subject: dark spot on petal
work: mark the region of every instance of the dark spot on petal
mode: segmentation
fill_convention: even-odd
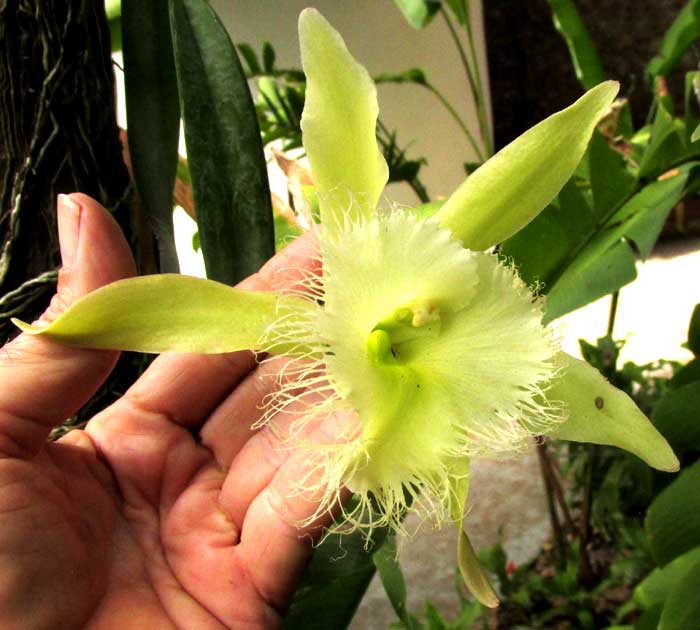
[[[595,398],[595,404],[596,408],[600,410],[601,409],[604,407],[604,399],[600,396]]]

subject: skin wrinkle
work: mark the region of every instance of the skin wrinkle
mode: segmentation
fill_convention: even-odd
[[[73,431],[54,443],[44,442],[49,430],[83,403],[116,359],[117,353],[59,347],[25,335],[0,351],[0,383],[7,373],[17,393],[10,397],[0,395],[0,431],[36,456],[20,460],[0,459],[0,479],[7,480],[2,462],[21,464],[15,473],[20,493],[26,489],[38,511],[6,515],[18,525],[1,529],[2,539],[21,540],[20,551],[36,550],[14,575],[9,568],[20,560],[10,558],[2,569],[4,592],[17,606],[0,614],[0,626],[15,627],[32,619],[48,627],[87,627],[93,630],[134,627],[217,629],[224,627],[251,630],[278,627],[291,595],[293,579],[298,578],[310,555],[310,538],[302,540],[289,516],[260,509],[244,524],[265,550],[265,557],[241,546],[241,532],[221,498],[225,479],[232,483],[230,467],[219,465],[209,447],[197,443],[195,433],[208,425],[215,411],[221,412],[227,439],[233,437],[231,423],[240,426],[239,444],[230,457],[257,434],[249,426],[259,418],[264,397],[277,384],[273,360],[261,367],[250,351],[220,355],[165,355],[158,357],[122,401],[99,413],[83,431]],[[70,301],[104,283],[131,274],[127,248],[111,219],[94,201],[85,201],[83,233],[72,273],[60,272],[62,288],[46,318],[54,318]],[[297,267],[311,261],[303,238],[247,282],[257,290],[285,291],[304,279]],[[246,378],[252,386],[247,414],[223,418],[223,409]],[[24,583],[36,585],[48,604],[40,608],[29,603]],[[45,531],[47,522],[57,522],[65,531],[55,555],[47,554],[61,528]],[[31,541],[24,539],[27,517],[42,520]],[[295,498],[287,506],[294,518],[309,506]],[[286,467],[287,449],[263,454]],[[93,260],[92,252],[106,250],[118,252],[108,260]],[[10,506],[0,486],[0,508]],[[263,485],[249,498],[253,503],[265,491]],[[187,526],[196,517],[200,526]],[[34,426],[24,416],[37,420]]]

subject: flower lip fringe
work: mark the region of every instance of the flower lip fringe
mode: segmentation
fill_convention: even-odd
[[[339,488],[348,487],[358,496],[341,529],[385,527],[398,529],[407,506],[440,524],[450,518],[455,500],[453,489],[461,474],[454,462],[477,455],[506,456],[525,448],[533,435],[544,434],[566,418],[562,406],[545,400],[544,392],[557,371],[551,359],[558,349],[549,332],[541,327],[542,304],[511,268],[502,264],[495,255],[469,251],[433,220],[420,219],[396,207],[367,217],[347,212],[332,229],[314,232],[323,272],[306,276],[297,294],[304,302],[280,308],[277,321],[267,328],[261,347],[275,354],[283,347],[290,360],[284,367],[278,391],[267,401],[262,422],[270,422],[279,413],[295,413],[288,444],[307,450],[311,472],[298,482],[298,490],[321,500],[317,516],[337,503]],[[304,437],[323,420],[341,412],[347,421],[327,443],[312,443]]]

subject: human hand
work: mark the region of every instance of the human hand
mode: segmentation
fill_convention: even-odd
[[[249,427],[260,417],[262,399],[277,386],[278,360],[257,366],[251,353],[242,352],[225,355],[160,355],[123,397],[91,420],[85,430],[73,430],[54,443],[47,440],[50,430],[77,411],[99,387],[114,366],[118,352],[68,348],[28,335],[21,335],[0,350],[0,628],[159,628],[270,628],[278,625],[312,551],[311,541],[325,523],[319,521],[303,529],[294,524],[312,516],[317,506],[308,498],[290,495],[289,488],[304,474],[304,463],[292,450],[279,448],[287,421],[252,432]],[[63,263],[56,296],[42,319],[49,322],[76,299],[108,282],[135,274],[135,266],[128,247],[114,219],[91,198],[76,194],[59,198],[58,224]],[[298,268],[311,265],[309,245],[301,238],[242,284],[250,290],[279,290],[298,282]]]

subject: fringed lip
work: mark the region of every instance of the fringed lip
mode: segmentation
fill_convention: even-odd
[[[455,460],[479,455],[502,456],[521,449],[534,434],[547,433],[563,419],[562,409],[541,396],[556,371],[552,358],[558,349],[551,336],[541,325],[542,305],[511,267],[504,265],[493,255],[465,250],[445,228],[395,208],[369,217],[348,218],[334,230],[315,232],[322,272],[305,276],[295,294],[305,300],[280,307],[277,321],[268,327],[262,346],[274,352],[282,346],[290,358],[282,370],[279,388],[266,402],[262,423],[273,422],[280,414],[296,413],[288,441],[308,453],[310,474],[298,482],[299,490],[321,498],[319,513],[336,505],[339,489],[347,486],[359,499],[345,512],[343,530],[387,526],[398,530],[408,505],[437,524],[450,519]],[[324,444],[305,440],[310,427],[339,412],[356,418]],[[371,343],[379,332],[385,344],[379,352]]]

